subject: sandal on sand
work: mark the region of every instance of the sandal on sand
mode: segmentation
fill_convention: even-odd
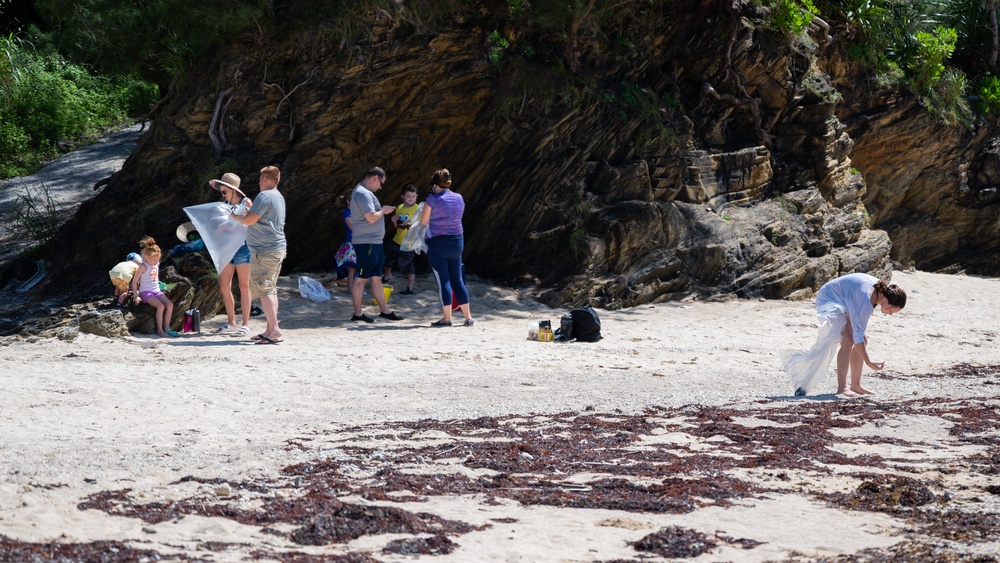
[[[268,344],[278,344],[284,340],[278,339],[276,340],[263,336],[262,335],[260,339],[256,340],[255,344],[261,345]]]
[[[217,333],[223,333],[232,331],[236,328],[234,326],[228,323],[225,323],[216,330]]]
[[[250,332],[250,328],[245,325],[239,328],[232,336],[235,337],[244,337],[248,336]]]
[[[432,328],[433,327],[449,327],[453,326],[453,322],[450,321],[446,321],[442,319],[431,323]]]
[[[172,329],[167,329],[165,332],[171,337],[179,337],[180,335],[179,333]]]
[[[261,340],[259,339],[264,338],[264,334],[262,333],[251,337],[251,340],[256,341]]]

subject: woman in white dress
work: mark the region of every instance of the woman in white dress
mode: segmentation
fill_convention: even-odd
[[[868,355],[866,330],[869,319],[877,306],[883,314],[892,315],[905,307],[907,297],[905,292],[895,284],[890,285],[869,274],[855,273],[836,278],[824,284],[817,294],[816,307],[819,324],[819,337],[811,349],[802,352],[786,351],[779,352],[785,370],[791,378],[796,396],[803,396],[814,388],[825,375],[839,343],[841,349],[837,355],[838,394],[853,396],[873,393],[862,387],[860,381],[864,364],[875,371],[883,369],[885,362],[873,362]],[[851,375],[850,387],[846,386],[848,370]]]

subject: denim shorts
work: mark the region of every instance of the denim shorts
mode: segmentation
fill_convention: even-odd
[[[230,263],[235,266],[244,265],[250,264],[251,260],[250,252],[247,244],[245,242],[237,251]]]

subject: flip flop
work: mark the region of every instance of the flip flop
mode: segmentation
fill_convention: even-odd
[[[281,340],[274,340],[267,337],[261,336],[261,338],[255,341],[255,344],[277,344],[283,341]]]
[[[264,338],[264,334],[262,333],[251,337],[251,340],[255,341],[259,341],[260,339]]]

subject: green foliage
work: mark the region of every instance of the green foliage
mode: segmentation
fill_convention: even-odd
[[[968,87],[966,75],[961,71],[956,69],[948,69],[943,72],[934,88],[925,98],[929,111],[942,122],[952,126],[963,126],[970,129],[973,125],[972,109],[965,95]]]
[[[958,35],[954,29],[939,26],[932,32],[917,31],[914,35],[916,46],[916,53],[907,63],[912,79],[912,85],[918,93],[927,93],[936,87],[945,69],[944,63],[951,55],[954,50]]]
[[[874,84],[877,88],[884,89],[894,89],[905,82],[906,77],[904,72],[897,63],[889,61],[884,64],[875,75],[874,80]]]
[[[140,2],[122,2],[118,0],[38,0],[37,7],[50,28],[47,38],[62,52],[76,60],[80,60],[112,74],[136,74],[164,85],[173,74],[188,70],[195,59],[228,42],[240,39],[246,31],[256,28],[272,8],[269,0],[201,0],[195,3],[184,0],[147,0]]]
[[[978,98],[979,102],[978,111],[985,115],[995,116],[1000,115],[1000,78],[992,75],[987,75],[980,83],[978,91]]]
[[[52,197],[46,185],[21,187],[10,206],[5,209],[3,220],[18,238],[33,240],[40,243],[44,243],[50,240],[54,235],[59,224],[59,206]]]
[[[957,39],[952,59],[955,65],[965,70],[967,74],[983,76],[989,68],[992,45],[992,37],[989,10],[989,2],[981,0],[949,0],[940,4],[932,3],[940,8],[934,12],[934,17],[956,31]]]
[[[156,86],[133,79],[93,76],[79,65],[71,64],[55,53],[38,51],[30,43],[11,36],[0,40],[0,97],[0,177],[9,177],[27,173],[35,169],[43,162],[77,143],[124,121],[130,115],[140,115],[150,108],[157,96]]]
[[[775,0],[772,15],[772,24],[779,29],[786,31],[796,36],[803,34],[818,13],[818,11],[811,0]]]
[[[493,66],[498,67],[503,64],[505,50],[510,46],[509,42],[498,30],[494,30],[490,35],[489,39],[491,46],[488,53],[488,59]]]
[[[848,25],[848,30],[851,35],[855,36],[870,37],[879,33],[885,26],[891,17],[891,11],[886,2],[881,0],[834,0],[831,4],[833,10],[839,12]]]
[[[847,50],[851,57],[867,63],[873,71],[875,88],[894,89],[905,85],[918,95],[935,115],[945,123],[969,125],[972,121],[971,109],[966,98],[967,74],[977,77],[986,75],[988,55],[992,39],[986,3],[979,0],[918,0],[911,2],[896,0],[830,0],[826,8],[847,21]]]
[[[528,7],[529,4],[527,0],[507,0],[506,3],[509,15],[511,18],[515,18],[522,14]]]

